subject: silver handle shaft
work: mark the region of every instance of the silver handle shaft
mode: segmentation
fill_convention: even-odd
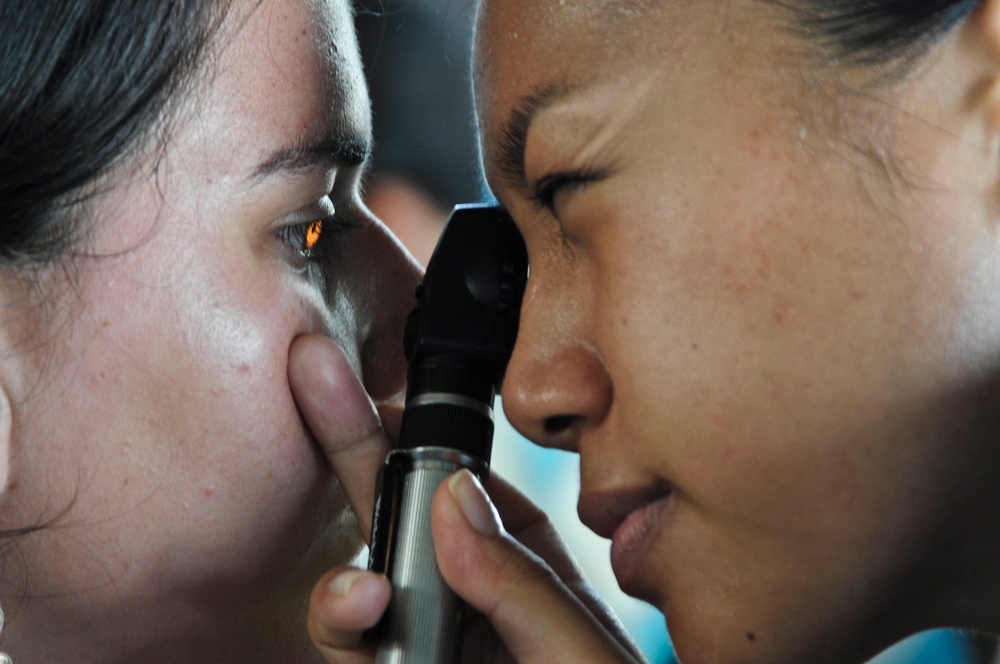
[[[430,510],[432,498],[440,483],[464,465],[449,459],[430,459],[424,458],[402,476],[401,483],[390,574],[393,592],[379,636],[376,664],[451,664],[457,660],[460,638],[459,629],[463,604],[445,583],[437,567],[430,525]]]

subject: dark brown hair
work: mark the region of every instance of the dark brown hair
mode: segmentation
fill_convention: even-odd
[[[796,23],[808,37],[819,43],[831,57],[852,65],[885,65],[904,70],[928,51],[930,47],[964,19],[980,4],[978,0],[768,0],[791,11]]]
[[[169,110],[170,103],[191,78],[220,13],[212,0],[72,0],[61,2],[6,0],[0,4],[0,265],[37,265],[55,261],[71,247],[82,229],[78,205],[92,193],[93,184],[147,138]]]

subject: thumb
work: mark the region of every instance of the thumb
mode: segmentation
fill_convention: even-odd
[[[511,655],[519,662],[634,662],[630,655],[556,575],[548,564],[505,532],[496,511],[479,482],[470,472],[463,470],[444,482],[436,493],[432,509],[432,526],[438,563],[444,579],[466,602],[489,620]]]
[[[332,339],[311,333],[294,339],[289,350],[289,382],[299,410],[338,479],[357,518],[362,536],[367,540],[371,530],[372,507],[374,503],[375,477],[392,445],[383,428],[380,417],[346,355]]]

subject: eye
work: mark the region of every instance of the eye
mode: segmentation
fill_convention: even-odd
[[[318,219],[308,222],[295,224],[281,227],[277,232],[280,239],[303,258],[309,259],[313,258],[314,252],[323,232],[324,225],[328,219]]]
[[[534,189],[532,198],[539,207],[546,209],[555,216],[555,204],[557,195],[577,189],[603,178],[605,173],[601,171],[592,171],[583,170],[557,173],[547,176],[539,180]]]
[[[356,223],[346,220],[336,215],[331,215],[326,217],[315,219],[305,222],[290,224],[282,227],[277,230],[278,239],[282,242],[302,261],[310,262],[315,260],[325,238],[358,227]]]

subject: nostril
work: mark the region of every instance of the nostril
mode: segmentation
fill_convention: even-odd
[[[570,428],[576,419],[573,415],[558,415],[545,418],[543,425],[546,433],[549,434],[558,434]]]

